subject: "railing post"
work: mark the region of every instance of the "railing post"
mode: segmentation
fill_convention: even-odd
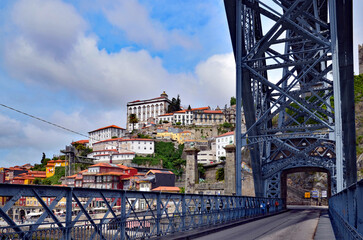
[[[357,195],[356,193],[357,201],[357,228],[358,232],[359,232],[363,233],[363,183],[362,185],[360,181],[358,184],[357,182],[357,189],[356,187]]]
[[[182,205],[182,214],[181,218],[182,222],[182,231],[185,231],[186,229],[185,223],[186,213],[186,203],[185,194],[183,194],[181,199],[182,203],[181,201]]]
[[[71,232],[72,214],[72,199],[73,189],[72,187],[68,189],[67,188],[66,195],[66,212],[65,225],[65,229],[64,233],[65,237],[66,240],[71,240]]]
[[[161,217],[161,193],[160,193],[158,194],[157,195],[157,217],[156,221],[157,229],[157,236],[161,236],[161,229],[160,225]]]
[[[126,215],[126,191],[122,191],[121,194],[121,214],[120,218],[121,222],[121,231],[120,229],[121,238],[122,240],[126,238],[126,230],[125,232],[126,224],[126,220],[127,222]]]

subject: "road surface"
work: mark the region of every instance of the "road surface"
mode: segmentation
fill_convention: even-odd
[[[294,207],[289,207],[290,211],[280,214],[243,224],[239,226],[231,228],[201,237],[195,239],[202,240],[241,240],[239,239],[247,240],[251,239],[266,240],[308,240],[314,238],[314,234],[318,224],[321,208],[317,207]]]

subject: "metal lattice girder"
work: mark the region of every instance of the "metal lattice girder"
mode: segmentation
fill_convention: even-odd
[[[4,184],[0,184],[0,198],[7,198],[6,204],[0,208],[0,221],[7,224],[0,226],[0,236],[4,239],[13,239],[19,237],[23,239],[145,239],[154,238],[203,227],[216,225],[263,214],[260,205],[262,201],[267,202],[266,198],[243,197],[239,196],[209,195],[183,194],[115,190],[60,187]],[[32,212],[36,210],[42,211],[41,215],[33,222],[19,222],[13,214],[20,209]],[[14,204],[25,197],[27,202],[36,200],[40,203],[39,207]],[[272,198],[268,201],[278,201],[280,208],[270,210],[276,212],[284,209],[284,203],[282,199]],[[58,212],[60,208],[65,216],[59,216]],[[97,213],[101,208],[103,212]]]
[[[354,171],[355,152],[353,141],[355,141],[354,128],[347,127],[353,123],[348,121],[352,116],[352,103],[353,95],[340,95],[340,91],[348,94],[348,85],[352,90],[353,74],[350,64],[352,53],[348,44],[352,44],[351,25],[350,18],[344,20],[345,16],[351,16],[350,3],[333,0],[225,0],[226,13],[236,60],[237,78],[237,117],[242,113],[242,107],[238,103],[243,102],[243,109],[247,130],[243,134],[238,126],[242,122],[237,118],[236,132],[237,170],[241,160],[241,155],[238,151],[242,142],[247,142],[250,150],[256,196],[281,196],[279,178],[281,171],[298,166],[303,158],[307,166],[316,167],[316,161],[321,161],[323,166],[330,171],[332,181],[338,182],[338,187],[342,185],[345,179],[355,178],[347,175],[347,171]],[[326,148],[323,144],[330,140],[329,155],[310,156],[316,147]],[[317,141],[305,141],[306,146],[295,148],[290,139],[300,140],[309,138]],[[343,30],[337,26],[343,23],[349,24]],[[276,146],[282,158],[276,159]],[[344,53],[349,61],[344,62]],[[270,178],[274,176],[273,185]]]

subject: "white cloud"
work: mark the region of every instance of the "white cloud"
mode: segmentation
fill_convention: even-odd
[[[78,14],[72,5],[66,4],[58,0],[35,0],[29,1],[25,0],[21,0],[15,4],[12,13],[12,20],[26,39],[33,44],[36,48],[41,49],[56,58],[61,58],[67,54],[70,49],[72,49],[73,44],[77,42],[78,35],[86,29],[86,23]]]
[[[215,55],[209,58],[204,62],[202,62],[197,66],[195,71],[199,82],[200,96],[204,96],[203,97],[206,103],[217,105],[218,104],[228,104],[231,96],[235,96],[235,65],[233,53],[226,54]]]
[[[191,48],[195,43],[181,32],[177,29],[170,30],[166,30],[160,22],[150,17],[147,9],[136,0],[116,0],[103,9],[105,14],[110,23],[125,31],[126,34],[129,40],[148,46],[150,45],[156,49],[163,50],[170,48],[172,46],[181,46],[185,48]]]

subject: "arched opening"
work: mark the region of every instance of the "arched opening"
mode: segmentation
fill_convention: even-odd
[[[301,167],[284,170],[281,174],[281,197],[286,199],[286,204],[301,205],[327,205],[327,202],[331,195],[331,173],[326,169],[318,167]],[[305,192],[310,194],[310,196],[305,196]]]

